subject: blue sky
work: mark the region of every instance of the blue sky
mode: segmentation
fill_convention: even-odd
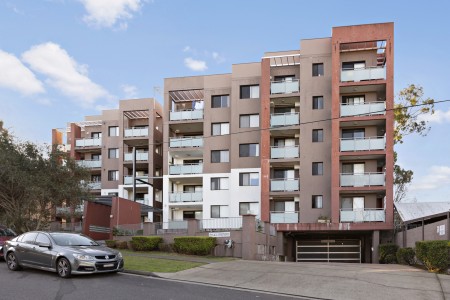
[[[232,63],[259,61],[265,51],[298,49],[300,39],[329,37],[333,26],[395,21],[395,92],[412,83],[423,85],[426,96],[439,100],[450,99],[450,19],[448,15],[450,4],[445,1],[282,1],[248,1],[228,0],[224,1],[102,0],[0,0],[0,117],[8,128],[20,138],[42,143],[51,141],[51,129],[64,127],[67,121],[81,121],[84,116],[98,114],[101,109],[115,107],[119,99],[146,97],[163,98],[160,94],[154,92],[154,87],[163,87],[163,78],[230,72]],[[432,129],[427,137],[409,136],[404,144],[396,147],[401,165],[415,172],[413,184],[408,195],[408,200],[427,201],[450,201],[450,138],[448,132],[450,121],[450,104],[436,105],[437,113],[430,121]]]

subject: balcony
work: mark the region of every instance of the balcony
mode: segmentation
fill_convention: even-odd
[[[363,151],[380,150],[384,150],[385,148],[386,141],[385,137],[368,137],[364,138],[360,138],[352,139],[341,138],[340,143],[340,151],[344,152],[349,151]]]
[[[203,193],[201,192],[175,192],[169,194],[169,201],[170,203],[189,202],[202,202],[203,200]]]
[[[368,173],[354,174],[344,173],[340,174],[340,187],[353,187],[376,186],[385,186],[385,173],[374,172],[372,173]]]
[[[169,147],[172,148],[194,147],[203,147],[203,137],[201,136],[194,136],[190,137],[183,137],[171,138],[170,140]]]
[[[149,152],[136,152],[136,161],[147,161],[149,156],[148,153]],[[133,153],[125,153],[124,158],[125,161],[133,161]]]
[[[228,218],[222,218],[206,219],[200,220],[199,225],[199,229],[204,231],[218,229],[226,230],[227,229],[241,229],[242,227],[242,217],[230,217]]]
[[[124,185],[132,185],[133,183],[133,176],[129,175],[125,176],[124,177]],[[148,181],[148,175],[144,175],[146,176],[137,176],[134,178],[139,179],[149,182]],[[142,182],[136,181],[136,185],[143,184]]]
[[[279,114],[271,114],[271,118],[270,121],[271,127],[284,126],[299,125],[300,122],[299,117],[299,113],[283,113]]]
[[[368,80],[380,80],[378,79],[385,80],[386,78],[386,68],[387,67],[384,66],[380,67],[370,67],[355,69],[345,70],[341,70],[341,82],[356,82]]]
[[[102,163],[101,160],[80,160],[76,161],[77,165],[81,167],[88,168],[101,168]]]
[[[199,174],[203,172],[203,166],[200,162],[199,164],[180,164],[170,165],[169,168],[169,175],[175,175],[194,174]]]
[[[148,136],[148,131],[149,133],[148,127],[143,128],[141,127],[133,127],[124,130],[124,137],[128,138],[131,137],[144,137]]]
[[[100,147],[101,145],[101,138],[88,138],[86,139],[77,139],[75,142],[75,147]]]
[[[340,116],[342,117],[353,116],[376,115],[385,115],[386,103],[385,101],[377,101],[375,102],[368,102],[360,104],[341,104],[340,107]]]
[[[287,212],[281,211],[283,212],[272,211],[270,214],[270,223],[275,224],[294,224],[299,223],[299,212]]]
[[[101,182],[99,181],[94,181],[92,182],[88,182],[87,185],[89,189],[94,190],[100,190],[101,188]]]
[[[349,222],[385,222],[385,209],[370,209],[364,208],[366,209],[340,209],[340,223]]]
[[[189,110],[171,111],[170,114],[170,121],[190,120],[204,119],[203,118],[203,109],[199,109],[197,110]]]
[[[271,181],[270,190],[274,192],[294,191],[298,191],[299,189],[299,179],[271,179]]]
[[[271,94],[281,94],[298,93],[299,91],[299,81],[300,80],[297,79],[290,81],[275,81],[271,82]]]
[[[279,159],[294,158],[298,158],[299,156],[299,146],[287,146],[283,147],[273,146],[271,148],[271,159]]]

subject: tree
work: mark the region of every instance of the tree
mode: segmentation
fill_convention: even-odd
[[[74,160],[63,153],[55,152],[50,152],[48,148],[29,142],[19,142],[6,131],[2,130],[0,134],[0,187],[0,211],[2,223],[15,228],[19,232],[42,229],[51,218],[52,207],[61,206],[63,202],[67,205],[75,205],[81,203],[81,199],[87,197],[88,191],[83,181],[87,181],[88,175],[87,171],[76,164]]]
[[[395,121],[394,134],[394,144],[402,144],[404,137],[410,134],[416,133],[422,136],[426,136],[430,129],[426,120],[420,117],[427,114],[434,114],[434,99],[430,98],[423,99],[423,89],[421,86],[410,84],[409,86],[400,91],[396,102],[394,106],[394,117]],[[394,202],[400,202],[406,195],[407,189],[413,178],[413,171],[401,168],[397,163],[397,153],[394,153],[394,193],[395,191]]]

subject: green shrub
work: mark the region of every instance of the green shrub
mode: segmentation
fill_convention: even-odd
[[[184,254],[202,255],[206,255],[210,254],[212,249],[214,249],[216,242],[216,238],[212,237],[174,237],[174,249],[178,252]]]
[[[382,264],[390,264],[397,263],[396,252],[397,254],[398,246],[394,244],[380,244],[379,247],[379,263]]]
[[[435,240],[433,241],[420,241],[416,242],[416,254],[417,258],[421,261],[430,272],[439,272],[443,271],[447,269],[449,264],[449,241],[443,241]]]
[[[116,247],[119,249],[128,249],[128,242],[126,241],[117,241],[116,243]]]
[[[401,248],[397,251],[396,255],[398,263],[402,264],[413,265],[416,263],[415,254],[415,252],[413,248],[408,247],[406,248]]]
[[[158,248],[158,244],[162,242],[164,240],[160,237],[156,236],[133,236],[131,242],[131,246],[133,250],[138,251],[148,251],[155,250]]]
[[[114,240],[105,240],[106,246],[112,248],[116,248],[117,244],[116,246],[116,241]]]

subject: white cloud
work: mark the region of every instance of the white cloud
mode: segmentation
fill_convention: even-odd
[[[139,0],[78,0],[83,4],[87,14],[82,19],[89,25],[100,27],[112,27],[118,23],[119,29],[125,30],[127,27],[127,20],[132,18],[134,13],[137,13],[142,8],[143,1]]]
[[[184,59],[185,66],[194,71],[204,71],[208,68],[205,61],[200,60],[196,60],[190,57]]]
[[[78,64],[67,52],[58,45],[54,43],[50,42],[38,45],[33,47],[22,55],[22,60],[30,65],[31,69],[35,71],[43,74],[49,78],[45,81],[67,96],[76,98],[77,102],[84,107],[92,107],[98,99],[111,97],[107,91],[99,85],[91,81],[87,75],[88,70],[88,66]]]
[[[415,182],[413,179],[410,189],[412,191],[437,189],[443,187],[447,187],[450,183],[450,167],[446,166],[432,166],[429,170],[427,175],[426,175]]]
[[[430,114],[420,115],[418,118],[421,122],[422,120],[427,121],[441,124],[446,122],[450,122],[450,108],[448,111],[436,110],[434,114]]]
[[[137,98],[138,90],[137,92],[137,87],[132,85],[124,84],[120,86],[125,95],[125,98],[129,99],[133,99]]]
[[[185,52],[187,52],[191,50],[191,47],[189,46],[185,46],[182,51]]]
[[[35,76],[17,57],[12,54],[0,50],[0,86],[2,86],[19,92],[25,95],[31,95],[45,92],[42,82],[38,80]]]
[[[212,56],[214,60],[218,63],[223,63],[225,60],[226,59],[217,52],[212,52]]]

